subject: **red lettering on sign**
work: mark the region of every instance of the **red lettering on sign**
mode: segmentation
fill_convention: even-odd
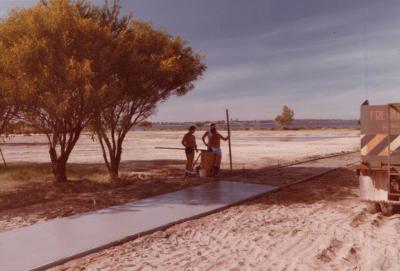
[[[382,121],[386,119],[386,112],[384,111],[370,111],[370,120],[375,120]]]
[[[396,121],[400,120],[400,112],[392,110],[391,109],[390,119]]]

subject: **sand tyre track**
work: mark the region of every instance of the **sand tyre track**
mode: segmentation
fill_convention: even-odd
[[[372,214],[375,214],[381,211],[380,204],[375,202],[368,202],[366,203],[367,209],[367,211]]]
[[[388,216],[392,216],[394,212],[394,205],[386,203],[381,203],[379,204],[380,208],[380,209],[383,215]]]
[[[333,171],[338,168],[340,168],[349,164],[349,161],[343,158],[345,156],[350,154],[343,154],[339,155],[336,155],[342,157],[336,160],[332,157],[322,157],[318,159],[312,161],[321,160],[327,160],[323,164],[317,163],[319,164],[309,161],[300,164],[306,165],[311,169],[315,168],[319,171],[312,171],[312,175],[302,179],[299,179],[290,185],[300,184],[299,183],[314,179],[321,176]],[[176,223],[172,223],[162,227],[156,229],[162,231],[167,229],[176,224],[180,224],[185,221],[177,221]],[[243,238],[239,238],[237,241],[233,239],[232,247],[241,246],[241,242],[243,242]],[[218,236],[226,234],[227,236],[235,234],[233,230],[226,231],[222,234],[217,234]],[[332,249],[336,249],[337,246],[335,242],[333,242]],[[264,218],[260,223],[261,226],[265,224]],[[227,218],[227,221],[233,219],[233,215],[232,217]],[[318,206],[314,211],[319,211],[320,209]],[[204,213],[205,216],[215,212],[208,213]],[[129,240],[125,240],[118,244],[124,243]],[[222,247],[224,252],[228,248]],[[331,250],[329,247],[327,254]],[[279,190],[285,190],[283,187]],[[275,222],[272,222],[272,228]],[[246,239],[246,243],[250,241]],[[223,237],[224,240],[228,238]],[[203,216],[203,215],[200,215],[199,218]],[[234,229],[237,229],[236,225]],[[102,269],[108,269],[107,267]],[[226,222],[224,220],[224,225]],[[244,245],[247,247],[249,245]],[[89,252],[94,252],[93,250]]]

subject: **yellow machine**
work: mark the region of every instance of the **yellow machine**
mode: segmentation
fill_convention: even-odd
[[[400,104],[374,105],[369,105],[367,101],[361,107],[361,116],[360,120],[361,130],[361,153],[362,163],[357,168],[360,185],[360,196],[362,200],[369,203],[369,210],[372,212],[381,212],[386,215],[391,215],[395,205],[400,205]]]

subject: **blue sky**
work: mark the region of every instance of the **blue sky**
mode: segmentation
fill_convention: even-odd
[[[372,103],[399,102],[400,76],[400,2],[395,0],[334,0],[193,0],[121,0],[125,13],[131,13],[134,17],[150,21],[157,27],[166,29],[172,34],[179,34],[185,38],[195,50],[205,54],[208,69],[193,91],[184,97],[173,98],[162,105],[152,120],[169,121],[215,120],[224,118],[224,109],[229,106],[233,119],[273,119],[285,103],[294,109],[297,118],[358,118],[360,103],[368,97]],[[0,14],[4,17],[12,6],[31,6],[34,1],[0,1]]]

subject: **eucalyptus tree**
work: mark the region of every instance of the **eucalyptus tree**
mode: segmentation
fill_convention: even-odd
[[[31,8],[14,10],[0,22],[0,74],[7,75],[18,83],[17,91],[19,100],[23,107],[23,116],[24,121],[47,136],[49,147],[49,151],[52,168],[56,181],[63,182],[67,180],[66,171],[67,161],[83,130],[93,117],[100,103],[103,107],[110,100],[107,96],[111,74],[109,62],[109,57],[114,50],[111,26],[101,24],[97,16],[98,8],[85,1],[52,0],[40,2]]]
[[[155,112],[158,105],[174,95],[184,95],[194,88],[193,82],[200,77],[206,68],[203,63],[203,56],[193,51],[181,37],[174,37],[165,31],[156,29],[149,23],[138,20],[134,20],[125,16],[120,16],[118,3],[114,3],[112,9],[106,6],[100,11],[102,20],[113,26],[113,36],[116,42],[116,50],[110,63],[113,67],[113,82],[109,85],[115,102],[109,107],[100,107],[92,126],[99,140],[103,154],[104,160],[112,179],[118,177],[124,141],[128,133],[132,128],[145,120]]]

